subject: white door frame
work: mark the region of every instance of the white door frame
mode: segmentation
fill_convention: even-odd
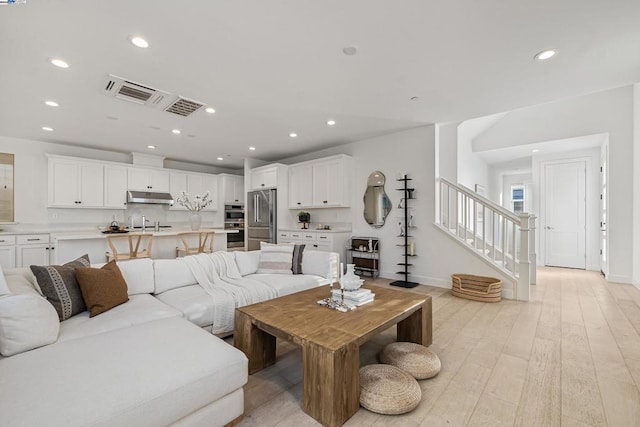
[[[606,221],[608,222],[610,213],[609,210],[609,197],[610,199],[608,188],[609,178],[608,176],[610,167],[609,163],[608,148],[608,144],[604,144],[601,146],[600,167],[600,183],[599,190],[601,199],[600,202],[600,221],[602,221],[603,213],[606,213]],[[607,231],[601,231],[599,235],[600,256],[600,269],[605,278],[608,279],[609,271],[609,261],[610,257],[608,231],[607,224],[600,223],[600,229],[603,229]],[[602,193],[606,192],[606,196],[602,201]],[[602,168],[604,163],[605,164],[604,171]],[[602,256],[603,250],[605,257]]]
[[[546,258],[546,234],[544,228],[546,221],[546,166],[550,165],[577,162],[585,162],[585,223],[586,227],[585,232],[585,249],[586,253],[585,264],[587,271],[592,264],[592,243],[589,237],[593,230],[593,224],[595,220],[592,216],[589,209],[592,197],[590,190],[592,187],[592,161],[591,157],[582,156],[580,157],[544,161],[540,163],[540,204],[538,224],[539,236],[538,255],[540,260],[542,260],[541,265],[543,265]]]

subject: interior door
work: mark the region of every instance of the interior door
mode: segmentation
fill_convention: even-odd
[[[600,260],[601,272],[606,278],[608,275],[608,244],[607,227],[607,146],[603,145],[601,149],[600,183]]]
[[[544,168],[545,192],[545,223],[543,228],[545,235],[545,265],[552,266],[586,269],[586,162],[582,160],[563,163],[546,164]]]

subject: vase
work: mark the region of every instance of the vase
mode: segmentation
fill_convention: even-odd
[[[347,264],[347,271],[340,279],[340,284],[343,289],[347,291],[351,291],[359,289],[361,284],[360,276],[355,275],[354,269],[356,264]]]
[[[194,213],[190,218],[191,229],[194,231],[200,230],[202,219],[199,213]]]

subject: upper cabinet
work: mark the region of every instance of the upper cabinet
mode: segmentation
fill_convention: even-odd
[[[104,166],[104,208],[122,209],[126,208],[127,202],[126,194],[127,188],[127,167],[118,165],[106,164]]]
[[[218,209],[218,188],[217,176],[213,175],[172,171],[169,175],[170,179],[170,193],[175,201],[180,195],[184,191],[189,194],[191,201],[197,195],[202,195],[208,191],[212,200],[212,204],[208,206],[202,211],[214,211]],[[187,210],[184,206],[174,203],[170,210]]]
[[[231,204],[244,203],[244,180],[243,176],[224,174],[219,175],[221,180],[222,188],[223,200],[225,204]]]
[[[104,167],[101,163],[61,157],[49,157],[48,165],[49,180],[48,185],[48,207],[97,208],[105,207],[103,198],[104,192]]]
[[[313,184],[312,178],[313,168],[311,164],[304,164],[300,165],[294,165],[289,168],[289,208],[305,208],[313,206],[313,201],[311,189]]]
[[[289,169],[289,205],[290,209],[303,208],[322,208],[345,207],[350,207],[349,193],[350,181],[351,157],[344,155],[339,155],[292,165]]]
[[[278,165],[268,165],[266,166],[262,166],[251,170],[251,190],[257,190],[269,188],[276,188],[278,179]]]
[[[169,192],[170,188],[170,181],[169,172],[165,170],[155,169],[151,169],[136,167],[128,167],[128,189],[131,190],[145,191],[162,192]]]
[[[203,210],[214,211],[218,209],[219,192],[217,175],[136,166],[118,163],[53,155],[48,155],[48,206],[59,208],[92,208],[127,209],[127,190],[133,190],[149,192],[169,192],[175,200],[183,190],[192,197],[209,192],[213,203]],[[176,204],[170,209],[181,210],[187,209]]]

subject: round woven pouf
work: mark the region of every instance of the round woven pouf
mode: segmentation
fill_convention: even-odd
[[[381,364],[375,364],[362,367],[360,370],[360,381],[361,385],[360,404],[365,408],[376,413],[390,415],[402,414],[411,411],[420,403],[421,397],[421,390],[419,384],[412,376],[393,366]]]
[[[440,360],[436,354],[424,346],[415,343],[407,342],[394,342],[386,346],[379,354],[379,360],[383,363],[395,366],[408,373],[417,379],[427,379],[433,377],[438,374],[441,368],[441,364]]]

